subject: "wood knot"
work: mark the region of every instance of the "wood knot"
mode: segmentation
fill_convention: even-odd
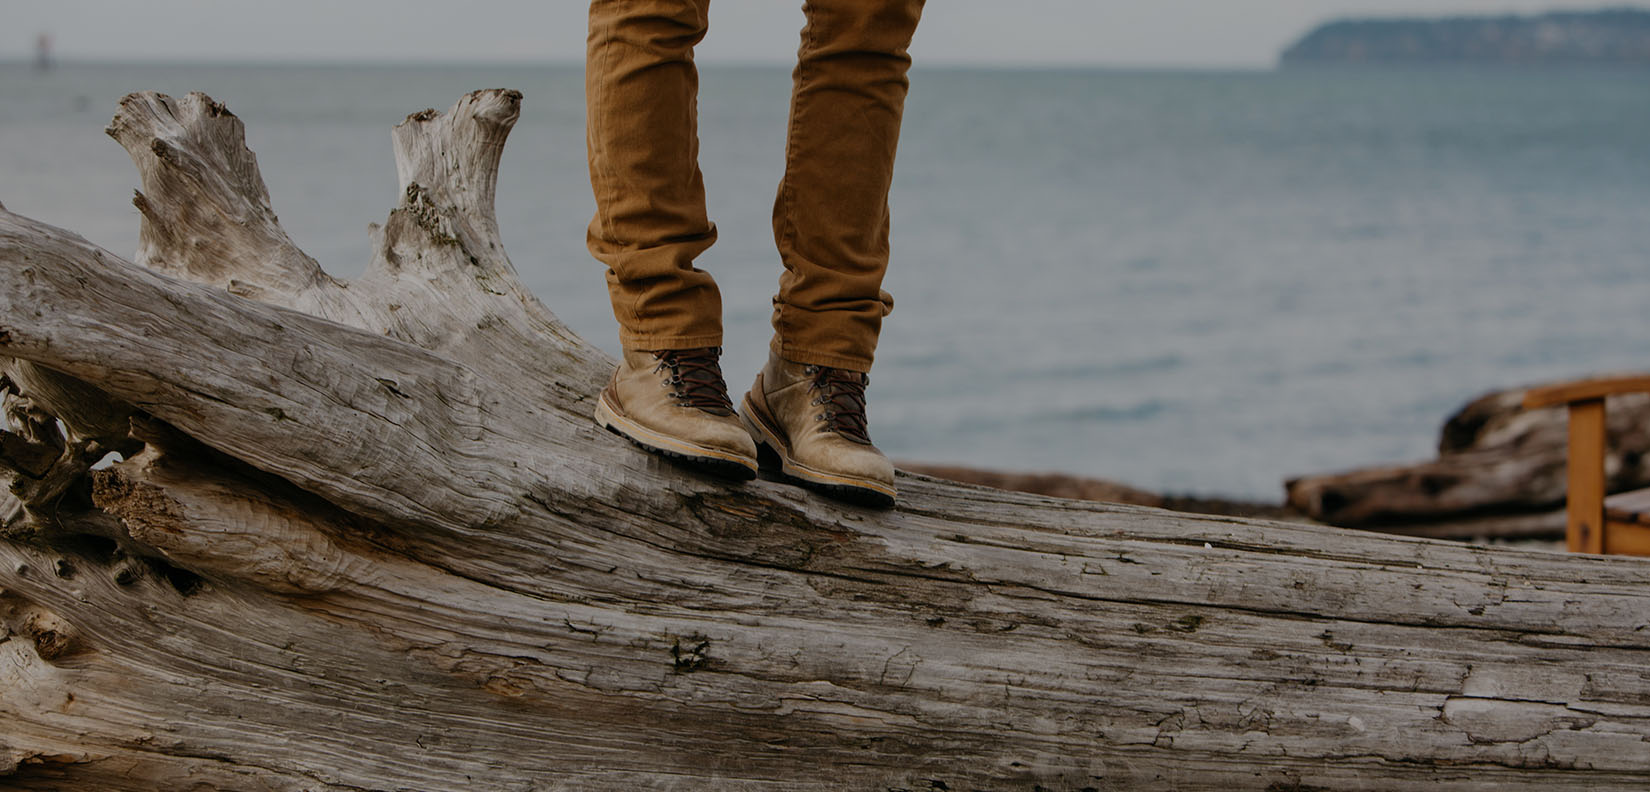
[[[37,653],[45,661],[52,662],[72,653],[75,647],[73,635],[55,630],[43,630],[32,636],[34,641]]]
[[[0,634],[11,633],[18,635],[32,642],[39,657],[48,662],[56,662],[91,650],[80,638],[76,630],[58,615],[14,594],[0,594]]]
[[[707,666],[710,660],[708,653],[710,641],[702,636],[690,636],[686,640],[679,638],[674,641],[670,651],[673,661],[673,668],[678,673],[690,673],[701,670]]]
[[[176,167],[178,164],[175,150],[170,144],[160,139],[156,139],[150,143],[150,150],[162,163]]]
[[[438,245],[456,246],[460,244],[449,218],[435,203],[426,188],[416,182],[411,182],[406,188],[402,208],[419,228],[428,233],[432,242]]]

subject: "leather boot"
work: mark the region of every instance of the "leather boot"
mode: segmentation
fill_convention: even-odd
[[[610,384],[601,393],[595,412],[595,422],[645,449],[725,477],[748,481],[757,473],[756,448],[735,414],[719,367],[717,347],[686,350],[644,351],[626,350]]]
[[[754,442],[777,457],[782,473],[826,494],[859,504],[887,508],[895,503],[894,469],[888,459],[872,444],[868,432],[865,403],[866,373],[788,362],[770,353],[769,360],[742,402],[741,417]]]

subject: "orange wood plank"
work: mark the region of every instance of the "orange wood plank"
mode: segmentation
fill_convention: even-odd
[[[1567,497],[1567,545],[1571,552],[1599,554],[1604,551],[1603,505],[1605,490],[1604,460],[1605,442],[1605,405],[1601,397],[1571,403],[1569,414],[1568,484]]]
[[[1611,554],[1650,556],[1650,526],[1637,523],[1617,523],[1611,522],[1606,524],[1604,551]]]
[[[1524,407],[1530,409],[1602,398],[1609,395],[1639,392],[1650,392],[1650,374],[1591,379],[1533,388],[1525,392]]]

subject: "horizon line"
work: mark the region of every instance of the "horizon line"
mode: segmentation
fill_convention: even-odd
[[[340,56],[323,58],[207,56],[76,56],[53,55],[51,67],[96,66],[208,66],[297,67],[375,67],[392,68],[415,67],[584,67],[583,58],[427,58],[414,60],[390,58]],[[1059,70],[1257,72],[1277,70],[1277,60],[1260,62],[1244,61],[1202,63],[1141,61],[1137,62],[1077,60],[1024,60],[976,61],[937,57],[916,59],[915,67],[955,70]],[[792,68],[795,60],[715,58],[698,60],[698,66],[712,68]],[[32,56],[0,54],[0,65],[36,67],[36,59]]]

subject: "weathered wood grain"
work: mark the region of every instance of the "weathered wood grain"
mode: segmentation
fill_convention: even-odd
[[[491,187],[520,95],[492,90],[411,118],[396,134],[403,200],[375,235],[375,265],[353,284],[331,278],[280,233],[237,119],[206,97],[131,96],[112,128],[143,174],[143,252],[133,265],[62,231],[0,211],[0,354],[84,387],[25,394],[48,413],[83,397],[125,420],[129,457],[30,507],[0,497],[11,538],[0,549],[0,782],[18,789],[120,790],[977,789],[1637,789],[1650,780],[1650,571],[1645,562],[1509,551],[1008,493],[901,474],[901,507],[884,513],[837,504],[775,481],[730,485],[672,467],[594,428],[587,405],[610,365],[521,288],[496,238]]]

